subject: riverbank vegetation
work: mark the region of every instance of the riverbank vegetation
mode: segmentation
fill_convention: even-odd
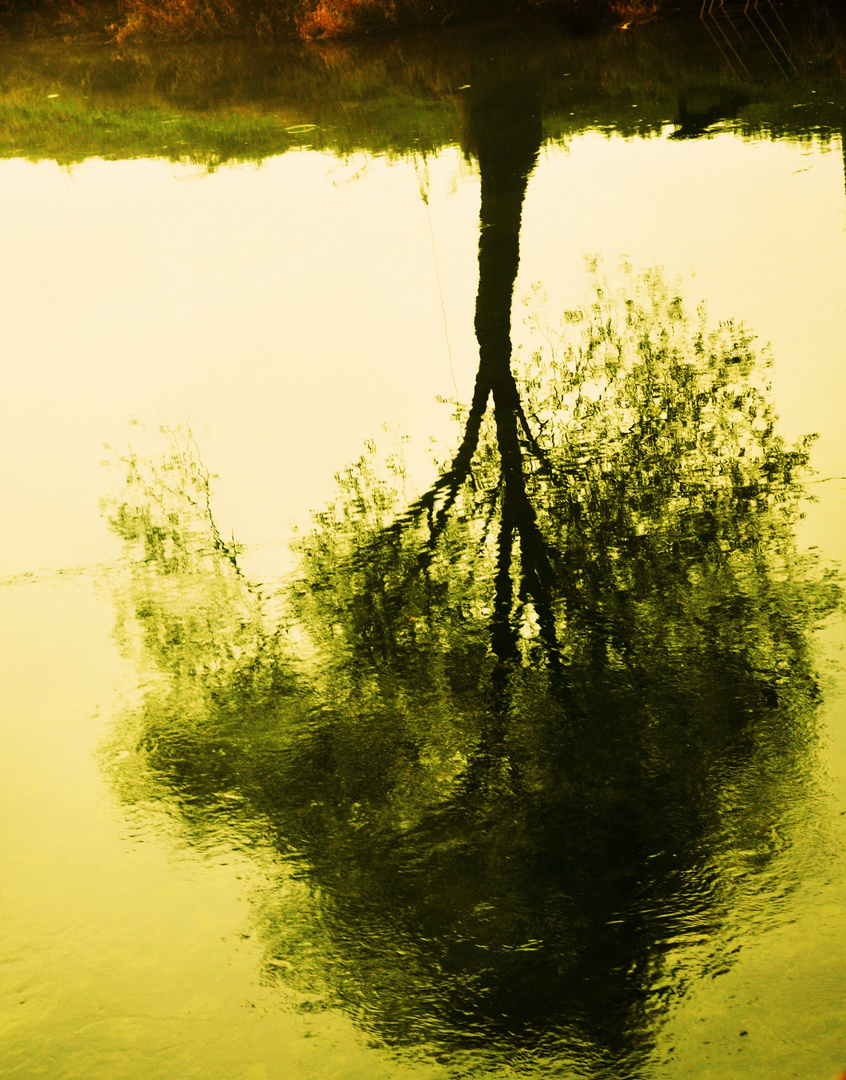
[[[141,39],[181,40],[245,35],[263,37],[297,36],[307,39],[330,39],[390,34],[416,28],[433,28],[489,21],[505,17],[583,20],[609,19],[625,23],[647,19],[679,5],[671,0],[0,0],[0,14],[10,24],[34,32],[59,28],[76,34],[103,35],[118,43]]]
[[[789,35],[782,33],[792,64],[789,80],[756,38],[741,55],[745,69],[733,74],[696,12],[646,23],[624,32],[615,27],[576,35],[572,29],[518,25],[469,26],[409,35],[394,41],[261,42],[244,40],[142,43],[69,42],[55,37],[0,41],[0,158],[53,159],[66,166],[90,158],[161,158],[213,167],[226,162],[259,161],[292,149],[326,150],[341,156],[361,151],[400,157],[434,154],[445,146],[463,145],[463,113],[468,84],[479,86],[495,72],[517,70],[536,84],[545,140],[561,141],[589,129],[626,136],[658,134],[675,124],[678,139],[704,133],[708,122],[727,118],[742,136],[840,142],[846,48],[828,16],[805,9],[788,22]]]
[[[508,19],[574,26],[580,29],[604,23],[627,29],[682,10],[701,11],[700,0],[0,0],[0,25],[7,33],[28,35],[61,32],[72,36],[117,42],[161,40],[179,41],[243,37],[270,39],[293,37],[309,40],[351,39],[390,35],[418,29],[436,29]],[[782,10],[807,6],[796,0],[767,0],[768,14],[778,22]],[[813,5],[813,13],[824,16],[839,11],[837,0],[823,0]]]

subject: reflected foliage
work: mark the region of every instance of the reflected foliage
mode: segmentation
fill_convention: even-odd
[[[284,620],[268,626],[259,599],[238,571],[236,550],[217,535],[207,500],[210,480],[179,432],[162,462],[125,458],[129,483],[108,513],[129,554],[120,591],[125,639],[149,670],[137,744],[146,766],[186,814],[200,821],[226,798],[238,800],[244,820],[266,821],[295,878],[261,909],[269,978],[299,990],[302,1008],[339,1005],[391,1045],[467,1052],[573,1060],[573,1075],[624,1077],[640,1073],[666,1008],[691,979],[723,971],[742,942],[774,917],[797,872],[794,852],[813,790],[816,687],[809,632],[838,601],[837,585],[797,552],[793,538],[809,444],[788,448],[777,434],[766,382],[766,356],[739,325],[712,327],[656,273],[624,274],[613,289],[596,269],[592,296],[552,328],[538,296],[530,304],[537,350],[485,373],[484,343],[475,402],[462,412],[460,447],[422,496],[410,491],[400,451],[385,457],[374,446],[338,478],[338,496],[298,542],[302,570],[284,591]]]

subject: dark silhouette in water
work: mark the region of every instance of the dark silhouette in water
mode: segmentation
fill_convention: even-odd
[[[678,94],[678,117],[675,131],[669,136],[673,139],[684,139],[697,138],[706,135],[710,128],[725,121],[737,120],[741,110],[754,101],[754,97],[747,92],[725,90],[720,92],[719,101],[705,109],[693,110],[688,107],[687,94]]]

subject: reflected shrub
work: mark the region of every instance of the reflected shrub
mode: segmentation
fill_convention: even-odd
[[[521,435],[518,485],[532,509],[550,571],[542,589],[551,620],[544,630],[520,532],[503,528],[506,485],[502,414],[483,417],[474,455],[459,482],[416,496],[404,471],[401,445],[387,457],[375,445],[339,476],[337,496],[296,543],[301,569],[280,593],[284,618],[271,623],[213,522],[209,476],[183,432],[158,462],[123,456],[128,483],[107,512],[128,553],[118,594],[121,633],[148,673],[137,744],[149,768],[184,807],[217,812],[221,791],[238,795],[245,812],[271,822],[276,845],[293,859],[321,925],[302,975],[367,1028],[400,1045],[590,1047],[597,1069],[635,1076],[663,1011],[691,979],[725,968],[738,928],[770,920],[792,878],[789,856],[814,791],[817,687],[811,631],[840,600],[837,582],[794,544],[811,441],[788,447],[778,434],[767,381],[768,355],[738,323],[713,326],[657,273],[624,272],[614,288],[595,267],[592,295],[551,327],[537,295],[529,311],[538,346],[515,360]],[[263,935],[275,973],[297,965],[302,888],[266,907]]]

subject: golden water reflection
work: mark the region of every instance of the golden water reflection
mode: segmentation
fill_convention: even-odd
[[[123,444],[129,419],[194,424],[211,466],[228,477],[218,501],[222,527],[265,549],[330,495],[331,476],[386,420],[411,434],[415,475],[424,482],[429,433],[448,438],[448,413],[434,398],[469,395],[476,368],[472,316],[475,275],[478,180],[462,172],[459,153],[448,150],[428,164],[429,208],[419,200],[422,175],[412,164],[361,160],[343,168],[323,154],[289,155],[258,170],[234,170],[192,180],[189,172],[160,162],[89,163],[65,177],[55,165],[3,164],[4,258],[0,264],[3,347],[20,360],[6,374],[0,437],[6,468],[2,575],[102,561],[113,553],[97,521],[102,443]],[[780,358],[774,377],[777,406],[787,438],[820,430],[815,462],[824,475],[838,474],[846,450],[838,405],[846,391],[839,347],[843,316],[842,178],[838,156],[785,143],[747,144],[728,134],[707,143],[635,142],[588,133],[572,141],[566,153],[547,149],[530,183],[523,223],[517,302],[541,280],[555,312],[583,295],[583,254],[598,252],[686,274],[697,272],[690,292],[708,296],[715,318],[743,315]],[[525,339],[519,305],[515,310],[514,342]],[[359,165],[367,165],[367,183],[354,180]],[[397,251],[413,254],[398,273]],[[314,414],[299,403],[320,400]]]

